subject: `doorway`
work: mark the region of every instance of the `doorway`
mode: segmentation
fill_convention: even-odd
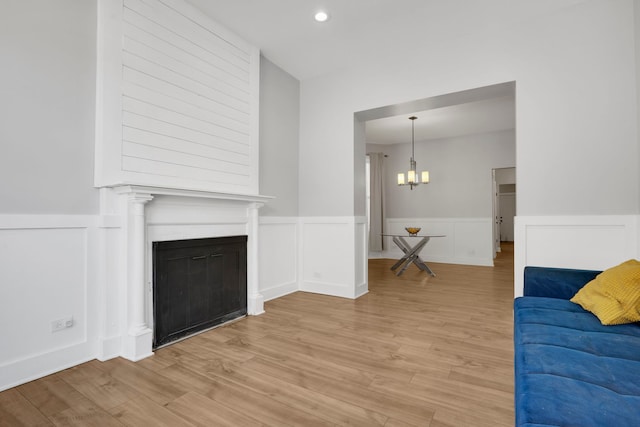
[[[382,220],[382,225],[396,229],[405,220],[417,221],[434,218],[441,229],[447,227],[451,239],[439,248],[434,246],[431,255],[445,261],[460,263],[478,263],[482,265],[493,265],[493,251],[499,245],[500,235],[496,233],[497,244],[493,245],[492,232],[494,228],[492,217],[498,218],[498,211],[492,212],[492,199],[487,197],[491,189],[491,180],[486,171],[501,166],[515,166],[515,81],[361,111],[354,113],[354,160],[355,182],[354,213],[364,218],[373,216],[373,211],[368,211],[366,153],[383,152],[388,161],[383,182],[387,187],[384,202],[386,218]],[[441,159],[436,168],[441,167],[439,178],[430,184],[412,192],[397,190],[396,177],[391,171],[405,171],[407,158],[411,157],[400,148],[407,125],[407,116],[418,113],[425,119],[420,141],[445,141],[451,139],[456,145],[429,143],[419,154],[421,166],[428,170],[431,157]],[[450,159],[469,159],[468,152],[462,149],[472,136],[490,148],[478,152],[478,161],[465,165],[462,160],[449,170],[441,166],[446,162],[451,163]],[[466,232],[455,234],[453,230],[460,218],[484,218],[464,226]],[[473,192],[469,197],[451,198],[447,194],[459,195],[463,191]],[[478,110],[482,112],[482,117],[491,117],[491,120],[473,120],[481,114],[471,113]],[[369,242],[377,234],[370,227]],[[445,227],[442,218],[450,219]],[[437,115],[439,120],[426,120]],[[496,187],[495,205],[498,206]],[[478,143],[470,149],[477,150]]]
[[[494,259],[500,251],[501,253],[501,242],[514,242],[514,220],[516,213],[516,167],[498,168],[492,170],[493,184],[493,202],[494,222],[493,226],[494,246]]]

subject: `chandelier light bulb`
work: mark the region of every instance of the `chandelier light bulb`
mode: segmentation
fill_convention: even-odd
[[[329,18],[329,14],[323,11],[319,11],[314,15],[314,19],[318,22],[326,22]]]

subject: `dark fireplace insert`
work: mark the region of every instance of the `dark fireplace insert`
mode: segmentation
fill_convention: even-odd
[[[246,315],[247,311],[247,235],[226,237],[182,240],[158,242],[153,242],[153,298],[154,330],[153,349],[161,347],[174,341]]]

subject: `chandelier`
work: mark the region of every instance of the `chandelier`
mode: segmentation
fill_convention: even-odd
[[[415,121],[417,118],[416,116],[412,116],[408,118],[412,121],[412,148],[410,162],[410,167],[406,175],[406,181],[405,178],[405,173],[399,173],[397,179],[398,185],[409,185],[411,190],[412,190],[414,186],[418,186],[420,183],[425,184],[429,183],[429,171],[422,171],[419,176],[416,171],[416,163],[414,157],[415,130],[414,127]]]

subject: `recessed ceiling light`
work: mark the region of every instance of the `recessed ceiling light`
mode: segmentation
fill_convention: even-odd
[[[318,22],[324,22],[328,20],[329,18],[329,14],[323,11],[319,11],[314,15],[314,19]]]

